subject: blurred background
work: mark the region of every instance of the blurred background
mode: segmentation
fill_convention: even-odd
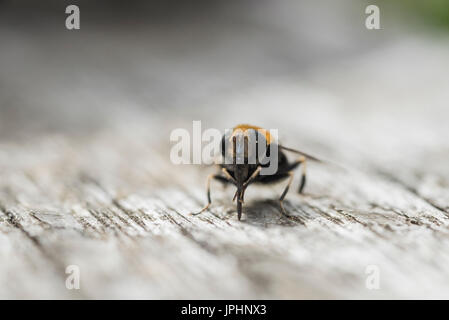
[[[440,0],[422,1],[298,1],[292,0],[270,1],[197,1],[185,4],[174,1],[130,1],[125,4],[119,1],[78,1],[81,13],[81,30],[65,29],[65,8],[71,1],[4,1],[0,3],[0,140],[18,139],[29,141],[47,135],[88,135],[105,130],[123,130],[141,127],[157,132],[163,148],[171,130],[178,127],[191,128],[192,120],[203,120],[203,127],[228,128],[238,123],[247,122],[273,128],[282,128],[281,138],[303,136],[287,143],[347,161],[341,151],[350,148],[369,153],[370,149],[381,148],[376,154],[385,154],[392,150],[408,152],[417,147],[420,155],[445,142],[446,126],[444,117],[447,113],[448,83],[446,72],[448,64],[449,12],[447,1]],[[380,7],[380,30],[368,30],[365,26],[365,9],[370,3]],[[336,127],[345,127],[346,132],[336,132]],[[361,141],[361,129],[366,134]]]
[[[341,83],[347,69],[355,69],[369,77],[371,69],[383,64],[389,73],[382,75],[385,82],[391,81],[391,64],[396,64],[399,71],[393,75],[400,78],[401,63],[409,69],[404,76],[425,77],[437,54],[447,54],[447,37],[449,30],[449,4],[443,0],[419,1],[296,1],[292,0],[272,1],[196,1],[188,4],[175,1],[83,1],[15,1],[1,0],[0,5],[0,139],[45,132],[80,133],[110,125],[127,114],[132,122],[133,115],[177,119],[199,119],[219,116],[231,118],[230,125],[240,121],[225,111],[229,97],[269,83],[280,87],[296,82],[304,83],[298,87],[314,87],[328,92]],[[65,28],[65,7],[71,3],[79,5],[81,12],[81,30],[70,31]],[[379,5],[381,12],[381,30],[366,30],[364,10],[369,3]],[[349,91],[357,91],[359,82],[346,79]],[[301,112],[307,112],[307,107],[298,106]],[[262,108],[252,104],[250,108]]]
[[[240,122],[249,122],[278,128],[287,124],[281,118],[296,119],[298,125],[322,128],[323,114],[338,110],[366,128],[367,112],[376,107],[389,111],[380,115],[412,117],[414,109],[418,114],[427,103],[438,113],[443,109],[448,87],[443,64],[447,61],[449,20],[447,0],[420,1],[290,1],[197,1],[185,4],[174,1],[130,1],[125,4],[119,1],[77,1],[81,11],[81,30],[65,29],[65,8],[71,1],[15,1],[1,0],[0,5],[0,139],[36,137],[35,134],[84,134],[116,126],[161,124],[162,130],[190,126],[192,120],[203,120],[206,125],[217,127],[230,127]],[[365,9],[371,3],[380,7],[381,30],[368,30],[365,26]],[[266,98],[268,91],[281,90]]]

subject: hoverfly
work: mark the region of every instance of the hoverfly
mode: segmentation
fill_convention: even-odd
[[[207,205],[194,215],[200,214],[209,208],[211,204],[210,183],[212,179],[219,181],[225,184],[232,184],[237,188],[233,200],[237,200],[237,207],[238,219],[241,219],[245,191],[248,186],[253,183],[266,184],[278,182],[288,178],[288,182],[279,199],[281,213],[286,217],[291,218],[287,213],[283,205],[283,201],[289,189],[293,179],[293,170],[302,164],[302,173],[298,192],[302,194],[306,181],[306,163],[307,159],[320,162],[320,160],[303,152],[282,146],[272,137],[268,131],[260,127],[246,124],[242,124],[236,126],[229,135],[223,135],[221,143],[221,151],[223,159],[231,158],[231,161],[220,164],[221,172],[216,174],[209,175],[206,182],[207,188]],[[261,175],[262,169],[270,166],[270,161],[261,161],[270,159],[270,150],[277,150],[277,156],[274,161],[277,161],[277,170],[271,174]],[[294,153],[300,155],[296,161],[290,162],[282,150]],[[254,163],[250,163],[248,160],[255,153],[259,156]],[[250,150],[251,143],[256,146],[255,150]]]

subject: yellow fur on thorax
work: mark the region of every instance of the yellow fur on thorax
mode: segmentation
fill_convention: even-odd
[[[240,124],[233,128],[233,133],[238,130],[240,130],[244,132],[250,129],[256,130],[257,131],[262,134],[264,134],[265,138],[269,145],[272,141],[273,143],[273,137],[271,136],[269,131],[260,127],[247,124]]]

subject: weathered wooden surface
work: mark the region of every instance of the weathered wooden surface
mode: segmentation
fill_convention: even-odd
[[[202,36],[180,44],[168,29],[158,43],[160,31],[136,33],[136,39],[149,38],[144,44],[119,34],[97,43],[95,33],[56,41],[41,33],[37,35],[1,28],[2,46],[0,53],[1,106],[0,132],[0,298],[424,298],[449,298],[449,152],[448,99],[449,41],[408,35],[397,40],[338,60],[307,60],[315,54],[289,42],[290,30],[272,28],[261,32],[238,26],[257,39],[248,44],[232,32],[207,31],[222,41],[206,47]],[[296,222],[280,218],[276,200],[284,185],[248,189],[242,222],[237,220],[231,190],[213,183],[211,211],[196,217],[188,215],[205,204],[204,178],[214,169],[200,166],[174,166],[169,159],[169,131],[178,127],[191,128],[192,120],[202,120],[203,128],[228,128],[241,121],[278,129],[285,144],[305,150],[340,164],[344,169],[310,163],[306,195],[288,194],[285,208],[298,218]],[[65,286],[67,265],[79,265],[81,273],[81,290],[68,290]],[[270,29],[285,33],[272,57],[259,52],[265,40],[273,42],[280,35],[270,36]],[[365,284],[369,264],[380,269],[380,289],[370,291]],[[62,54],[57,48],[69,43],[75,47],[83,42],[92,51]],[[296,71],[287,67],[300,65],[301,60],[312,65]],[[200,27],[192,26],[191,34],[206,32]],[[26,48],[21,57],[16,57],[18,48]],[[98,59],[96,54],[106,52],[107,58]],[[271,63],[264,74],[259,67]]]

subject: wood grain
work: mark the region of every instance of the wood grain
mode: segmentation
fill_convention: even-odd
[[[279,38],[240,25],[243,30],[257,38],[248,44],[231,31],[227,34],[222,26],[208,32],[221,36],[225,44],[208,47],[204,41],[177,42],[177,33],[166,32],[166,41],[157,42],[159,32],[147,33],[140,29],[132,40],[124,33],[98,41],[98,34],[85,33],[81,38],[62,39],[50,49],[51,40],[39,35],[17,34],[1,29],[6,44],[0,55],[0,78],[4,84],[1,95],[0,144],[0,298],[56,298],[65,299],[112,298],[188,299],[397,298],[449,298],[449,155],[448,96],[449,42],[438,39],[407,37],[360,52],[329,60],[325,57],[307,60],[315,54],[298,44],[280,48],[270,57],[260,52],[261,43]],[[223,130],[243,121],[279,130],[283,143],[327,159],[337,165],[310,163],[305,195],[296,195],[297,177],[284,205],[295,221],[280,217],[277,200],[284,185],[248,188],[242,221],[237,220],[232,188],[223,189],[219,184],[212,184],[212,209],[198,216],[189,215],[206,204],[205,179],[215,168],[196,165],[175,165],[170,162],[169,131],[181,127],[190,130],[193,120],[202,120],[203,129],[212,127]],[[65,285],[67,265],[78,265],[81,272],[81,290],[68,290]],[[60,54],[53,49],[66,41],[80,45],[85,42],[91,51]],[[380,289],[367,289],[367,267],[373,265],[380,269]],[[21,45],[32,47],[23,53],[23,62],[6,63]],[[108,61],[96,58],[95,52],[109,52]],[[267,61],[273,63],[272,71],[257,69]],[[305,58],[292,58],[303,49]],[[231,51],[239,46],[241,58]],[[59,79],[72,79],[69,85]],[[202,32],[196,25],[191,32]],[[142,45],[142,37],[151,39]],[[305,69],[299,60],[310,65]],[[292,60],[282,60],[289,54]]]

